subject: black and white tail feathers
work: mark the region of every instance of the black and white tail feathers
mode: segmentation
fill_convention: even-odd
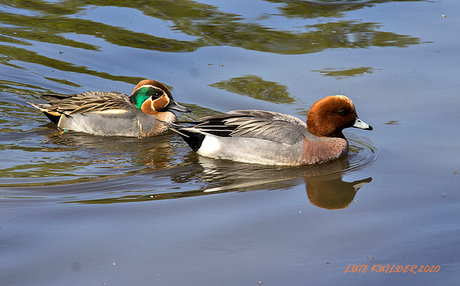
[[[204,140],[206,135],[202,133],[198,130],[193,128],[197,123],[191,122],[183,122],[188,124],[190,126],[184,126],[177,124],[173,123],[169,123],[163,122],[168,126],[169,130],[170,130],[176,133],[181,136],[184,140],[192,149],[192,150],[196,152],[201,146],[203,141]]]

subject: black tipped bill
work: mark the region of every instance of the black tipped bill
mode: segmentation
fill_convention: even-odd
[[[357,117],[356,118],[356,119],[353,125],[351,126],[353,127],[362,129],[367,130],[373,130],[372,126],[371,126],[363,121]]]
[[[174,110],[179,112],[190,113],[191,111],[190,109],[186,107],[179,104],[173,100],[172,99],[167,108],[167,109]]]

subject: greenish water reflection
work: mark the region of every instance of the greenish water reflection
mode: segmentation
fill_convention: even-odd
[[[320,0],[312,1],[294,0],[290,1],[268,0],[264,0],[268,2],[283,4],[283,6],[278,8],[284,16],[289,17],[315,18],[322,17],[344,17],[344,12],[356,10],[379,4],[390,2],[409,2],[426,1],[424,0],[365,0],[361,1],[345,0]]]
[[[88,75],[92,75],[97,77],[111,80],[115,80],[133,83],[143,79],[139,77],[129,77],[118,75],[117,76],[102,72],[91,70],[86,67],[81,66],[77,66],[71,63],[40,55],[38,53],[22,48],[4,45],[0,45],[0,54],[5,57],[3,60],[3,64],[11,66],[17,68],[21,68],[15,64],[10,63],[10,61],[19,61],[27,63],[37,64],[62,71],[79,73]],[[57,82],[66,83],[58,79],[53,80]]]
[[[314,70],[314,72],[319,72],[323,75],[328,76],[332,76],[337,78],[341,78],[360,75],[369,74],[373,73],[374,69],[371,67],[360,67],[358,68],[344,69],[340,70],[332,69],[327,68],[323,70]]]
[[[33,63],[60,70],[92,75],[106,79],[135,83],[139,78],[97,71],[58,59],[60,53],[56,52],[56,56],[45,55],[28,48],[38,42],[97,52],[101,52],[101,46],[90,43],[88,39],[95,38],[119,46],[164,52],[192,52],[202,47],[211,46],[226,46],[239,47],[250,50],[281,54],[298,54],[313,53],[336,48],[366,48],[374,46],[383,47],[387,46],[405,47],[422,43],[420,38],[379,30],[380,25],[376,23],[351,20],[334,20],[330,22],[321,22],[291,31],[262,24],[255,19],[222,11],[218,7],[194,1],[173,1],[165,0],[148,2],[142,1],[61,1],[53,3],[45,1],[3,1],[0,17],[0,63],[17,68],[21,67],[16,61]],[[174,36],[178,33],[189,36],[192,40],[181,40],[170,37],[157,37],[154,26],[151,33],[135,32],[126,27],[117,27],[103,23],[103,19],[84,19],[86,12],[102,7],[119,7],[121,17],[132,9],[138,10],[148,17],[163,21]],[[389,1],[314,1],[267,1],[284,5],[277,7],[283,17],[294,18],[341,17],[342,13]],[[267,17],[279,17],[279,15],[268,15]],[[81,38],[75,35],[91,36]]]
[[[240,77],[232,78],[228,80],[221,81],[210,85],[211,86],[226,90],[230,92],[251,97],[252,98],[277,103],[285,103],[289,104],[295,101],[289,94],[287,90],[287,87],[276,82],[268,81],[264,80],[260,77],[253,75],[248,75]]]

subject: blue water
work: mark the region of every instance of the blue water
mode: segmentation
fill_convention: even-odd
[[[0,17],[0,271],[0,285],[416,285],[458,285],[460,228],[458,223],[460,195],[458,177],[460,157],[459,145],[459,19],[460,3],[454,1],[262,1],[234,1],[76,2],[66,1],[0,2]],[[195,120],[199,117],[237,109],[258,109],[282,112],[304,118],[313,102],[330,94],[345,94],[353,100],[361,119],[375,127],[372,132],[355,129],[345,131],[351,146],[349,156],[324,165],[290,168],[235,163],[204,158],[194,154],[181,138],[172,133],[149,139],[100,137],[57,130],[45,116],[26,102],[40,102],[40,93],[68,94],[94,90],[130,93],[139,80],[146,78],[159,80],[170,86],[175,100],[193,109],[192,115],[179,115],[180,120]],[[408,266],[415,272],[375,271]],[[361,272],[346,272],[354,265],[364,265]]]

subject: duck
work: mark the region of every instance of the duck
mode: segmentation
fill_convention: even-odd
[[[342,131],[344,128],[353,127],[371,131],[373,128],[359,118],[352,100],[343,95],[333,95],[320,99],[314,103],[309,111],[305,122],[294,116],[276,112],[256,110],[235,110],[227,113],[205,117],[185,125],[181,124],[173,124],[170,129],[180,135],[191,148],[198,154],[205,157],[255,164],[296,166],[305,165],[315,165],[335,160],[346,155],[349,149],[349,144]]]
[[[176,115],[171,111],[190,112],[192,111],[188,108],[179,104],[174,100],[170,91],[163,83],[150,79],[146,79],[139,82],[130,96],[117,92],[111,92],[91,91],[68,95],[57,95],[45,94],[40,97],[48,102],[44,104],[28,103],[41,111],[59,128],[65,131],[74,131],[103,136],[148,137],[156,136],[165,133],[168,129],[167,123],[172,123],[176,121]]]

